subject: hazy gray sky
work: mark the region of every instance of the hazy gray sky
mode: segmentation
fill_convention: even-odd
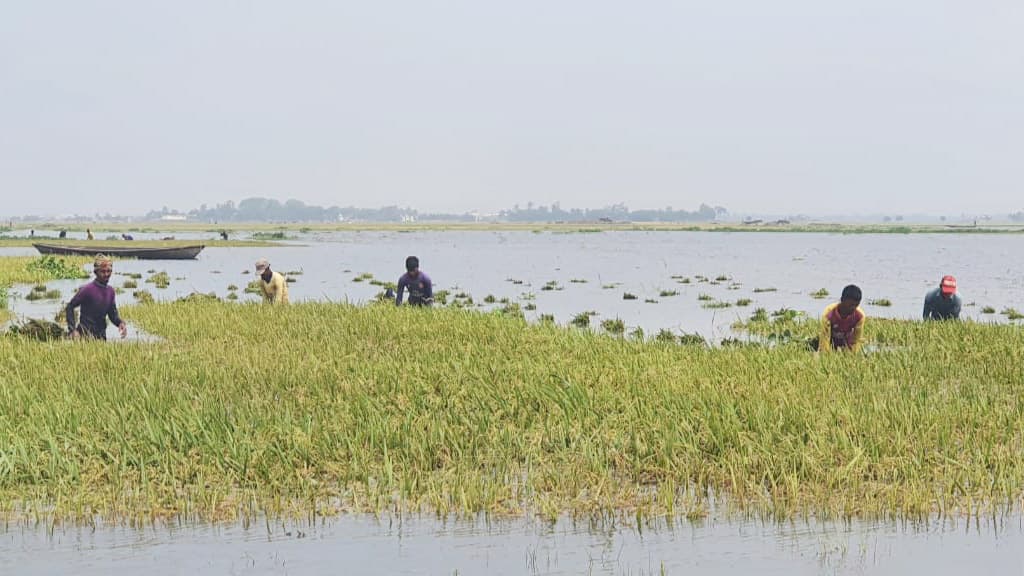
[[[1024,208],[1024,5],[1020,0],[688,1],[518,0],[514,2],[460,1],[33,1],[4,2],[0,15],[0,214],[137,213],[164,205],[184,209],[252,196],[299,199],[311,204],[371,206],[394,204],[425,210],[490,210],[528,202],[590,208],[623,201],[632,208],[694,208],[701,202],[723,205],[736,212],[819,213],[1009,211]]]

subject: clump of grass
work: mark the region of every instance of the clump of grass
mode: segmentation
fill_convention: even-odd
[[[888,299],[883,298],[877,299],[869,300],[867,304],[882,307],[888,307],[892,306],[892,302]]]
[[[702,293],[700,295],[699,293],[697,300],[702,302],[707,301],[713,301],[714,299],[712,295]]]
[[[170,277],[164,270],[158,273],[154,273],[149,277],[144,282],[154,284],[158,288],[162,289],[168,287],[170,283]]]
[[[619,318],[615,318],[613,319],[606,319],[601,322],[601,327],[607,332],[617,335],[622,335],[625,330],[625,326],[624,321]]]
[[[577,314],[570,320],[570,324],[577,327],[585,328],[590,325],[590,316],[591,316],[589,312],[584,312]]]
[[[497,302],[497,298],[492,294],[488,294],[488,295],[484,297],[483,302],[486,304],[492,304]]]
[[[589,280],[578,278],[572,278],[574,279],[570,279],[570,283],[580,283],[580,284],[589,282],[587,281]]]
[[[262,294],[261,280],[251,280],[247,285],[243,292],[245,293],[258,294]]]
[[[817,299],[823,299],[829,296],[829,292],[826,288],[822,288],[810,293],[810,297]]]
[[[237,292],[229,292],[225,298],[232,301],[238,300],[238,296]]]
[[[739,307],[743,307],[748,306],[752,303],[752,300],[748,298],[741,298],[736,300],[735,305]]]
[[[239,289],[237,285],[233,284],[229,284],[227,287],[227,290],[230,291],[236,291]]]
[[[688,277],[684,277],[677,280],[677,283],[682,284],[691,284],[691,279]]]
[[[624,293],[623,294],[623,300],[636,300],[638,297],[632,293],[626,292]]]
[[[1006,316],[1008,320],[1016,320],[1024,318],[1024,314],[1022,314],[1014,308],[1010,307],[1007,307],[1000,313]]]
[[[525,282],[523,280],[515,279],[511,277],[507,277],[509,278],[506,278],[506,282],[509,282],[515,285],[521,285]]]
[[[134,289],[138,287],[138,283],[134,280],[132,279],[128,279],[123,282],[122,287],[126,289]]]
[[[701,307],[707,309],[721,309],[728,308],[732,306],[732,302],[722,301],[712,301],[703,303]]]
[[[765,308],[760,307],[755,309],[753,313],[749,319],[750,322],[768,322],[769,318],[768,314]]]
[[[559,285],[557,281],[551,280],[544,284],[541,288],[541,290],[545,291],[562,290],[563,288]]]
[[[30,261],[25,265],[26,271],[38,277],[53,279],[73,279],[86,278],[90,275],[74,260],[67,260],[51,255],[44,255]]]
[[[994,307],[990,306],[984,306],[981,310],[982,313],[987,314],[993,314],[997,311]]]
[[[792,321],[802,314],[796,310],[783,307],[771,313],[771,316],[777,321],[781,322]]]
[[[602,284],[601,288],[604,290],[609,290],[617,288],[617,286],[620,284],[616,283],[611,283],[607,284]]]
[[[150,292],[146,290],[137,290],[132,293],[134,299],[140,304],[150,304],[154,303],[154,298]]]
[[[771,287],[757,287],[753,289],[753,293],[758,293],[773,292],[777,291],[777,288]]]
[[[730,277],[726,275],[720,275],[715,278],[715,281],[720,282],[725,282],[731,280],[731,277]]]
[[[375,276],[371,273],[363,273],[358,275],[352,279],[352,282],[362,282],[372,280]]]
[[[533,311],[537,309],[536,303],[530,302],[526,304],[525,303],[524,310],[529,311]]]
[[[672,331],[665,329],[660,329],[656,334],[654,338],[655,341],[661,343],[676,343],[677,339],[676,335]]]
[[[25,297],[25,299],[30,301],[45,300],[51,300],[60,299],[62,293],[58,290],[50,290],[45,286],[40,286],[36,285]]]
[[[694,334],[684,333],[677,338],[680,345],[687,346],[698,346],[703,347],[707,345],[707,343],[704,337],[698,334]]]
[[[658,293],[660,297],[670,297],[675,296],[679,294],[679,292],[674,290],[662,290]]]
[[[643,301],[648,304],[656,304],[660,302],[656,299],[651,298],[647,298]]]

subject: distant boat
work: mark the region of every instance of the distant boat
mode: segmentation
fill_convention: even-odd
[[[132,247],[96,246],[81,246],[34,243],[32,244],[40,254],[64,255],[75,255],[94,256],[100,253],[110,256],[155,260],[180,260],[195,259],[200,252],[204,249],[205,245],[198,245],[174,247]]]

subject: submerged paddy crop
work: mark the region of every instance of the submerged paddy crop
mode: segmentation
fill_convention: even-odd
[[[0,508],[10,516],[52,515],[71,519],[174,517],[217,519],[266,512],[272,515],[363,511],[556,516],[606,513],[700,515],[714,499],[730,509],[775,517],[806,513],[829,517],[912,517],[995,509],[1021,501],[1024,484],[1024,336],[1018,327],[960,322],[912,322],[872,319],[866,332],[870,343],[887,347],[872,354],[812,354],[797,346],[708,348],[699,336],[677,337],[668,330],[645,342],[545,324],[532,326],[517,316],[452,309],[305,303],[282,307],[198,301],[124,307],[122,316],[163,340],[159,343],[39,342],[0,337],[5,376],[0,392]],[[794,337],[815,334],[817,322],[762,322],[767,331],[792,330]]]

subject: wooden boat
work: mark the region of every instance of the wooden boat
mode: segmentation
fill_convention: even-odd
[[[118,257],[157,260],[179,260],[194,259],[204,249],[205,245],[199,245],[168,247],[135,247],[95,246],[65,245],[55,244],[33,243],[37,251],[42,254],[63,255],[73,255],[94,256],[101,253],[105,255]]]

